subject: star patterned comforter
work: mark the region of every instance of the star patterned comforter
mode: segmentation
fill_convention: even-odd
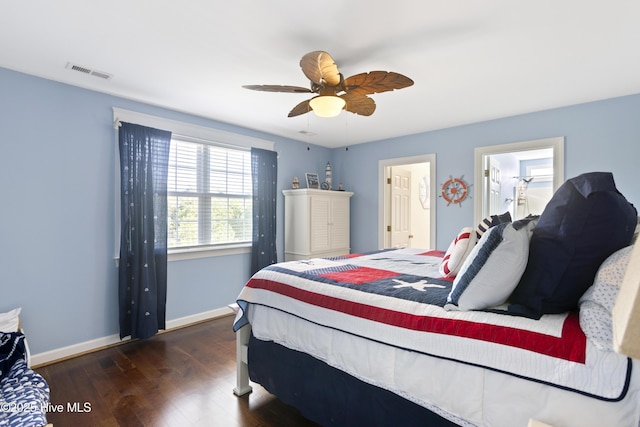
[[[247,323],[247,309],[250,304],[266,306],[319,325],[403,349],[496,371],[608,401],[623,399],[628,389],[632,363],[629,359],[616,353],[599,351],[585,336],[580,327],[577,313],[544,316],[537,320],[508,315],[499,310],[466,312],[448,311],[443,308],[452,285],[452,279],[443,279],[437,271],[444,252],[410,249],[394,249],[334,258],[294,261],[275,264],[260,271],[251,278],[238,297],[239,312],[234,325],[235,331]]]

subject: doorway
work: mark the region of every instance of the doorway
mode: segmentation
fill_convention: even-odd
[[[530,215],[540,215],[558,187],[564,182],[564,137],[557,137],[530,141],[475,148],[475,182],[480,184],[475,187],[475,203],[474,222],[478,223],[487,216],[509,212],[514,220],[520,219]]]
[[[414,247],[427,249],[434,248],[436,235],[435,230],[435,154],[410,157],[381,160],[379,166],[379,248],[385,248]]]

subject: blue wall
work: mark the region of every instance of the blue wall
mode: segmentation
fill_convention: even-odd
[[[279,188],[289,188],[292,176],[303,178],[305,172],[314,171],[323,176],[325,162],[332,161],[335,183],[343,182],[347,190],[353,191],[351,237],[354,252],[377,248],[378,202],[378,160],[434,153],[437,157],[437,185],[451,175],[473,179],[473,147],[559,136],[566,136],[565,171],[567,178],[591,170],[613,171],[619,189],[636,205],[640,204],[639,173],[635,164],[640,157],[640,95],[631,96],[519,116],[393,139],[331,150],[49,81],[0,68],[0,180],[3,189],[0,216],[0,311],[23,306],[21,319],[28,334],[32,352],[38,353],[117,334],[117,284],[114,254],[115,135],[112,122],[112,106],[273,141],[279,156]],[[248,275],[250,261],[248,254],[170,262],[167,319],[172,320],[222,307],[234,301]],[[445,248],[461,226],[473,224],[473,201],[448,207],[440,198],[437,203],[437,248]],[[279,196],[278,253],[283,259],[283,199]]]
[[[22,306],[21,322],[28,334],[31,350],[34,354],[113,335],[118,333],[117,299],[117,272],[114,261],[115,231],[114,225],[115,141],[112,106],[274,141],[274,148],[279,154],[279,188],[289,188],[292,175],[304,176],[305,171],[322,171],[331,154],[329,149],[297,142],[114,97],[18,73],[0,68],[0,182],[3,187],[0,212],[0,312]],[[249,254],[170,262],[168,270],[167,320],[172,320],[226,306],[234,301],[248,277],[250,262]],[[279,215],[278,230],[284,230],[283,215]],[[280,232],[278,251],[283,254],[283,238]],[[279,201],[280,212],[284,212],[282,196]]]
[[[501,119],[349,147],[348,151],[333,150],[335,168],[343,172],[342,180],[356,193],[353,198],[351,231],[352,250],[356,252],[376,248],[378,243],[377,226],[378,217],[370,212],[377,212],[378,170],[378,160],[435,153],[438,187],[451,175],[455,177],[462,175],[471,183],[474,176],[474,147],[565,136],[565,177],[569,178],[590,171],[612,171],[618,188],[636,207],[640,206],[640,172],[638,165],[640,158],[640,94],[623,97]],[[465,201],[460,205],[446,206],[446,202],[439,198],[436,203],[437,227],[437,248],[446,249],[451,241],[463,226],[473,226],[474,200]]]

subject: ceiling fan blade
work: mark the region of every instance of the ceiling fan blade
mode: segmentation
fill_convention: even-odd
[[[340,84],[341,78],[338,68],[333,59],[327,52],[321,51],[313,51],[303,56],[300,62],[301,67],[303,72],[308,79],[317,84],[320,85],[336,86]]]
[[[310,100],[310,99],[302,102],[298,104],[289,112],[288,117],[293,117],[307,113],[312,110],[309,104]]]
[[[312,93],[312,91],[308,88],[301,87],[297,86],[279,85],[244,85],[243,88],[259,91],[274,92],[300,93]]]
[[[345,110],[355,114],[364,116],[368,116],[372,115],[376,108],[375,100],[364,95],[353,94],[351,93],[347,93],[339,96],[346,101]]]
[[[352,76],[344,80],[344,88],[347,93],[351,93],[357,95],[362,95],[378,93],[404,88],[414,84],[413,80],[399,73],[382,71],[373,71],[368,73],[363,73]]]

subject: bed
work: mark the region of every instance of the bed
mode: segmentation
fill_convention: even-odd
[[[46,414],[49,403],[49,388],[45,379],[29,367],[29,352],[24,333],[19,329],[19,316],[21,309],[17,308],[5,313],[0,313],[0,356],[0,427],[8,426],[15,427],[34,427],[47,425]]]
[[[608,211],[596,221],[602,227],[602,218],[612,218],[611,227],[625,230],[597,236],[598,248],[581,241],[589,226],[589,218],[581,221],[580,237],[567,238],[566,213],[558,220],[566,225],[555,236],[562,246],[577,244],[569,252],[565,246],[548,262],[558,263],[559,253],[578,255],[557,279],[565,284],[574,274],[591,276],[588,286],[568,291],[565,285],[547,291],[559,297],[533,301],[521,284],[545,271],[545,287],[552,281],[544,264],[536,266],[537,252],[549,253],[548,241],[537,242],[535,236],[550,228],[550,215],[512,222],[509,218],[493,216],[481,227],[470,230],[463,228],[447,250],[389,249],[322,259],[292,261],[265,267],[251,278],[237,298],[239,309],[234,326],[237,333],[237,396],[250,392],[249,378],[320,425],[521,426],[539,422],[554,426],[640,426],[640,374],[637,361],[613,351],[611,340],[611,308],[627,264],[640,262],[640,252],[631,245],[638,214],[614,191],[615,198],[595,197]],[[587,180],[590,191],[612,191],[598,183]],[[584,176],[568,185],[579,192]],[[579,205],[577,210],[596,215],[598,210]],[[572,309],[564,310],[570,294],[575,298]],[[614,212],[619,201],[624,222]]]

